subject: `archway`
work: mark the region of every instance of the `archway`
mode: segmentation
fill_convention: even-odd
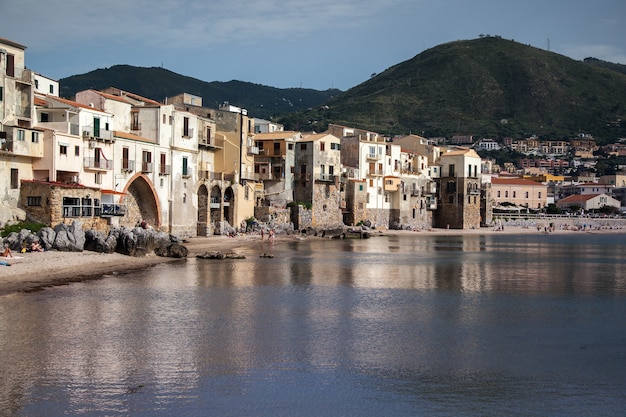
[[[208,236],[210,227],[209,228],[208,220],[209,200],[207,187],[203,184],[199,187],[198,194],[198,200],[197,223],[197,236]]]
[[[232,187],[228,187],[225,191],[224,195],[223,204],[223,217],[224,221],[228,222],[231,226],[234,218],[234,205],[235,201],[234,192]]]
[[[221,209],[222,195],[221,190],[218,186],[214,186],[211,190],[210,199],[210,217],[211,227],[215,230],[219,223],[222,219],[221,214]]]
[[[124,220],[119,222],[121,226],[134,227],[138,221],[145,221],[157,229],[161,226],[161,218],[158,199],[153,187],[149,180],[140,174],[128,182],[125,191],[124,204],[126,205],[127,213]]]

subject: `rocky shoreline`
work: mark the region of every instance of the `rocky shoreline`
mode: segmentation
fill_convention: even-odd
[[[179,242],[185,249],[186,255],[183,259],[160,256],[153,252],[140,256],[131,256],[117,252],[109,253],[85,250],[79,252],[52,250],[41,252],[14,253],[15,259],[2,259],[12,266],[0,266],[0,297],[16,293],[31,292],[54,286],[100,278],[106,275],[123,274],[136,270],[148,268],[166,262],[184,262],[188,259],[211,252],[235,253],[239,250],[259,247],[259,256],[267,252],[267,235],[262,243],[260,234],[244,234],[232,237],[218,235],[207,237],[195,237]],[[436,229],[421,231],[399,231],[387,230],[383,231],[371,230],[368,234],[373,238],[382,235],[422,234],[435,235],[507,234],[546,233],[534,227],[508,226],[502,231],[486,228],[475,230],[456,230]],[[304,239],[329,239],[331,236],[303,236],[295,234],[278,234],[272,244],[278,249],[285,242]],[[550,233],[560,234],[575,233],[626,233],[626,229],[599,229],[583,231],[565,230],[558,229]]]

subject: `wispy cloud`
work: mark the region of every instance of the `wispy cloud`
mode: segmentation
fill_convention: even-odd
[[[138,42],[159,48],[197,48],[226,43],[246,43],[270,41],[287,41],[313,35],[318,31],[355,27],[373,23],[378,13],[391,7],[409,4],[412,0],[388,0],[384,2],[376,0],[292,0],[288,1],[270,0],[245,1],[241,0],[220,1],[172,0],[153,1],[149,0],[110,0],[96,4],[82,0],[51,0],[44,2],[37,0],[23,0],[19,2],[9,2],[0,8],[10,32],[20,34],[23,42],[31,44],[53,43],[72,44],[84,44],[103,40],[118,44]],[[26,15],[38,24],[25,26],[23,19]]]

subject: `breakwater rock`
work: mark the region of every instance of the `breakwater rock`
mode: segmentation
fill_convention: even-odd
[[[45,250],[53,250],[69,252],[80,252],[84,250],[102,253],[119,253],[135,257],[141,257],[153,252],[158,256],[164,257],[181,258],[187,257],[189,251],[175,236],[153,230],[136,227],[131,229],[122,227],[114,228],[108,233],[92,230],[83,231],[81,221],[74,221],[71,225],[59,224],[53,229],[49,227],[42,228],[38,233],[23,228],[20,232],[13,232],[3,239],[3,244],[7,244],[12,251],[17,252],[24,250],[30,250],[32,243],[38,243]]]

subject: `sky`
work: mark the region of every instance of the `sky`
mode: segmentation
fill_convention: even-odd
[[[147,67],[159,67],[208,82],[238,80],[280,88],[349,89],[392,66],[410,59],[425,50],[447,42],[477,38],[481,35],[496,35],[580,60],[591,57],[626,65],[626,2],[621,0],[397,0],[109,0],[102,2],[79,0],[1,0],[0,5],[0,36],[26,46],[26,67],[55,80],[119,64]]]

